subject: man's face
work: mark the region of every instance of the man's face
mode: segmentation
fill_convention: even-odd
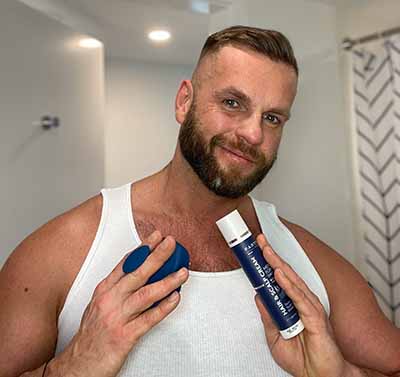
[[[209,58],[198,68],[198,83],[192,104],[181,126],[179,137],[179,144],[182,154],[205,185],[216,194],[225,197],[235,198],[245,195],[261,182],[273,165],[276,159],[283,126],[289,116],[289,111],[296,93],[297,78],[293,69],[282,63],[277,63],[259,54],[225,46],[217,55]]]

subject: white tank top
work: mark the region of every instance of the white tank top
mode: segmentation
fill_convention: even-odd
[[[189,280],[182,286],[181,300],[178,306],[170,315],[142,337],[129,355],[118,376],[175,377],[242,377],[289,376],[274,361],[268,348],[260,315],[254,301],[255,293],[242,268],[223,272],[207,272],[189,271]],[[131,183],[118,188],[102,190],[103,205],[100,223],[94,241],[82,266],[67,296],[66,301],[58,320],[58,334],[56,354],[62,352],[79,328],[81,318],[97,284],[106,277],[126,253],[136,248],[141,242],[135,226],[131,209]],[[254,207],[263,232],[276,252],[291,265],[318,297],[329,315],[329,302],[326,290],[317,272],[293,235],[280,221],[272,204],[252,199]]]

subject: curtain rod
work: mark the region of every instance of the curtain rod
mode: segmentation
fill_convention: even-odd
[[[356,45],[372,41],[378,39],[390,36],[397,33],[400,33],[400,27],[395,27],[381,32],[377,32],[360,38],[354,39],[346,38],[342,40],[342,48],[346,50],[350,50]]]

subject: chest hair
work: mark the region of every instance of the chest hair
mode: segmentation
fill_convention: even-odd
[[[141,240],[144,241],[154,230],[159,230],[163,236],[171,235],[188,250],[190,258],[190,263],[189,267],[191,270],[208,272],[229,271],[240,267],[236,257],[226,244],[219,232],[218,227],[214,224],[206,225],[195,219],[182,217],[178,218],[165,215],[159,215],[155,216],[147,215],[145,216],[137,213],[135,217],[135,224]]]

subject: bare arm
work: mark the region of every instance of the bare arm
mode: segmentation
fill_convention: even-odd
[[[54,219],[40,228],[21,243],[10,256],[0,272],[0,302],[2,303],[0,313],[0,360],[0,377],[17,376],[25,371],[39,368],[32,376],[41,374],[45,362],[53,357],[55,349],[57,336],[57,319],[65,297],[94,237],[100,217],[102,201],[99,196],[84,203],[80,206]],[[72,264],[71,259],[76,259]]]
[[[319,273],[327,289],[331,305],[330,321],[335,335],[336,341],[346,360],[362,369],[365,376],[400,376],[400,329],[395,327],[385,316],[378,305],[372,291],[363,277],[353,266],[331,248],[300,226],[288,222],[282,219],[285,224],[291,231],[302,246]]]

